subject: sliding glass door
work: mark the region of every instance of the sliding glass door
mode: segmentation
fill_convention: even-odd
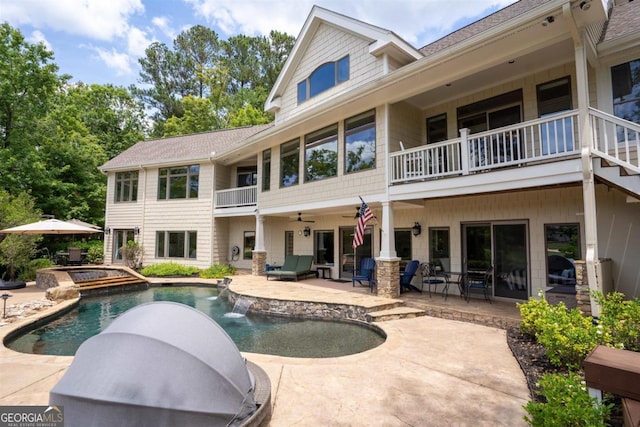
[[[527,299],[529,295],[528,266],[528,228],[526,222],[489,222],[477,224],[462,224],[463,272],[483,270],[493,266],[492,287],[492,296],[523,300]]]
[[[339,231],[340,235],[340,277],[346,279],[351,279],[354,262],[354,255],[357,263],[364,257],[373,257],[372,227],[366,227],[362,245],[359,246],[355,252],[352,247],[355,227],[340,227]]]

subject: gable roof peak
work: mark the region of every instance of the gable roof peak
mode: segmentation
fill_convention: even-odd
[[[324,8],[314,4],[281,71],[265,103],[265,110],[271,112],[277,111],[279,107],[279,99],[306,50],[310,44],[319,26],[323,24],[330,25],[369,40],[371,44],[370,54],[377,56],[388,53],[407,62],[411,62],[424,57],[417,49],[391,31]]]

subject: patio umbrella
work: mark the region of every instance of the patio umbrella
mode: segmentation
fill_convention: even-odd
[[[102,230],[82,225],[55,219],[49,219],[45,220],[0,230],[0,234],[87,234],[101,232]]]

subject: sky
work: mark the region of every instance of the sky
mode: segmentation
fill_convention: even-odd
[[[417,49],[444,36],[515,1],[513,0],[0,0],[0,22],[7,22],[13,27],[19,29],[30,43],[44,43],[54,54],[60,74],[70,74],[72,82],[81,81],[88,84],[112,84],[118,86],[139,85],[139,69],[138,59],[145,56],[145,49],[156,40],[172,48],[175,35],[195,25],[204,25],[214,29],[222,40],[239,34],[252,36],[267,35],[273,29],[297,37],[314,4],[348,16],[393,31]]]

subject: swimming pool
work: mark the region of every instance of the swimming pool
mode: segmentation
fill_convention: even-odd
[[[91,298],[82,298],[78,306],[68,313],[7,343],[8,348],[25,353],[56,355],[74,355],[80,344],[90,337],[98,334],[122,313],[140,304],[153,301],[170,301],[182,303],[195,308],[210,316],[223,327],[236,344],[240,351],[291,357],[310,357],[319,358],[343,356],[362,352],[380,345],[385,339],[381,334],[369,328],[354,324],[331,321],[295,319],[254,315],[238,316],[228,316],[232,308],[225,298],[219,298],[218,288],[187,286],[153,287],[143,291]]]

